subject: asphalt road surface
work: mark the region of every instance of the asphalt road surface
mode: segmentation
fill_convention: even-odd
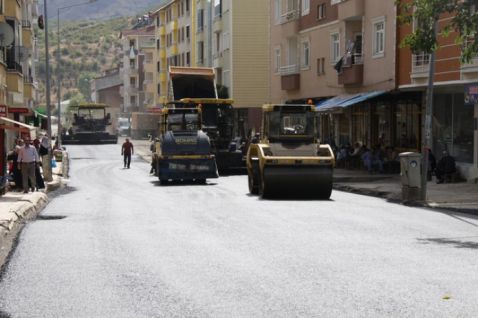
[[[148,175],[149,165],[137,157],[133,158],[131,169],[123,169],[119,145],[69,146],[71,165],[69,186],[56,196],[36,221],[26,224],[0,282],[0,317],[306,317],[476,317],[478,310],[478,219],[469,216],[443,213],[391,204],[380,199],[334,191],[330,201],[298,200],[264,200],[248,195],[246,176],[233,176],[210,180],[207,185],[182,185],[160,186],[156,178]]]

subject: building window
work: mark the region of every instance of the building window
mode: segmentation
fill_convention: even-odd
[[[160,24],[160,18],[159,13],[156,17],[156,26],[158,26],[159,28]]]
[[[190,40],[190,26],[188,26],[190,25],[186,26],[186,41],[189,42]]]
[[[129,43],[130,48],[131,47],[135,47],[135,40],[130,40]]]
[[[130,67],[131,69],[135,69],[136,68],[135,63],[135,59],[130,59]]]
[[[221,52],[221,39],[222,33],[220,32],[216,32],[216,51],[217,53]]]
[[[325,73],[325,58],[318,58],[317,61],[317,75],[324,75]]]
[[[376,58],[377,57],[382,57],[384,56],[385,44],[385,20],[383,17],[373,21],[373,44],[372,57]]]
[[[204,27],[204,10],[202,9],[198,9],[197,16],[197,23],[198,27],[197,28],[198,32],[202,32]]]
[[[330,36],[330,55],[331,63],[337,63],[340,58],[340,37],[339,33],[332,33]]]
[[[136,96],[130,96],[130,105],[134,107],[135,105],[136,107]]]
[[[199,43],[198,41],[197,52],[197,61],[200,65],[201,64],[204,62],[204,43],[205,42],[201,41]]]
[[[189,66],[190,66],[190,52],[187,52],[186,55],[186,65]]]
[[[276,24],[280,23],[281,19],[282,11],[282,4],[281,0],[275,0],[274,3],[274,13]]]
[[[310,13],[310,0],[302,0],[302,15],[306,15]]]
[[[190,5],[189,1],[191,0],[185,0],[186,10],[187,14],[189,14],[190,9]]]
[[[158,38],[156,41],[156,47],[159,51],[160,47],[160,41]]]
[[[214,17],[221,17],[222,15],[222,0],[214,0]]]
[[[302,57],[301,62],[302,60],[301,68],[309,68],[310,64],[310,44],[308,40],[306,40],[301,43],[302,51],[301,49]]]
[[[134,77],[130,77],[130,86],[135,87],[136,85],[136,78]]]
[[[317,5],[317,20],[320,20],[326,18],[326,4],[324,3]]]
[[[274,72],[278,74],[281,66],[281,49],[279,48],[275,48],[274,53]]]
[[[159,73],[161,70],[161,66],[160,68],[161,65],[159,61],[157,63],[157,72]]]

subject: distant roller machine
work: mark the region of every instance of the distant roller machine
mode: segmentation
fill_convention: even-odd
[[[118,139],[117,134],[112,132],[110,114],[106,112],[107,104],[89,103],[70,106],[73,111],[73,116],[70,127],[62,132],[62,143],[66,145],[69,144],[116,144]]]
[[[268,104],[263,106],[262,128],[260,140],[254,141],[249,147],[246,160],[248,175],[249,190],[251,194],[258,194],[264,197],[269,197],[287,194],[294,194],[323,199],[327,199],[331,197],[335,159],[330,145],[320,145],[317,139],[316,124],[317,117],[315,107],[311,105]]]
[[[199,107],[193,108],[175,108],[173,104],[169,104],[166,108],[162,109],[159,125],[159,136],[153,156],[153,163],[156,168],[156,173],[161,184],[166,184],[172,181],[195,181],[199,183],[205,183],[207,178],[218,178],[218,172],[214,154],[211,153],[211,145],[210,140],[206,133],[201,130],[201,110]]]

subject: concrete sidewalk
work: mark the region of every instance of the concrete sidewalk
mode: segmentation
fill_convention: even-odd
[[[367,171],[359,170],[335,169],[334,174],[334,189],[349,192],[380,197],[392,202],[401,203],[402,199],[401,179],[399,175],[376,174],[370,175]],[[478,214],[478,184],[465,182],[436,184],[435,180],[427,182],[427,201],[413,203],[412,205],[434,208],[444,209],[452,211]]]
[[[0,247],[3,247],[3,240],[7,237],[9,233],[14,232],[21,224],[25,220],[33,217],[43,209],[48,204],[48,193],[49,193],[61,187],[67,175],[68,167],[68,156],[65,152],[65,164],[58,162],[57,167],[52,169],[52,174],[53,180],[50,182],[45,182],[45,189],[35,192],[29,192],[27,195],[22,192],[8,191],[0,197]]]

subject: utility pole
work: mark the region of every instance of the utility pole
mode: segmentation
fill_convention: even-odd
[[[57,111],[57,125],[58,129],[57,134],[57,140],[58,146],[61,150],[61,133],[62,129],[61,118],[61,74],[60,66],[61,64],[60,43],[60,8],[58,8],[57,11],[57,67]]]
[[[428,175],[429,157],[428,153],[432,148],[432,127],[433,105],[434,82],[435,66],[435,51],[432,51],[430,55],[428,81],[426,103],[424,129],[425,136],[422,145],[422,161],[421,184],[421,194],[420,201],[427,201],[427,187]],[[435,20],[433,27],[433,31],[436,38],[437,30],[437,20]]]
[[[42,158],[44,158],[42,164],[44,179],[47,181],[52,181],[52,170],[51,163],[52,155],[51,140],[52,136],[51,123],[51,117],[50,84],[49,54],[48,35],[48,21],[47,0],[44,0],[44,19],[45,41],[45,56],[46,90],[46,98],[47,120],[47,133],[49,140],[48,154]]]

